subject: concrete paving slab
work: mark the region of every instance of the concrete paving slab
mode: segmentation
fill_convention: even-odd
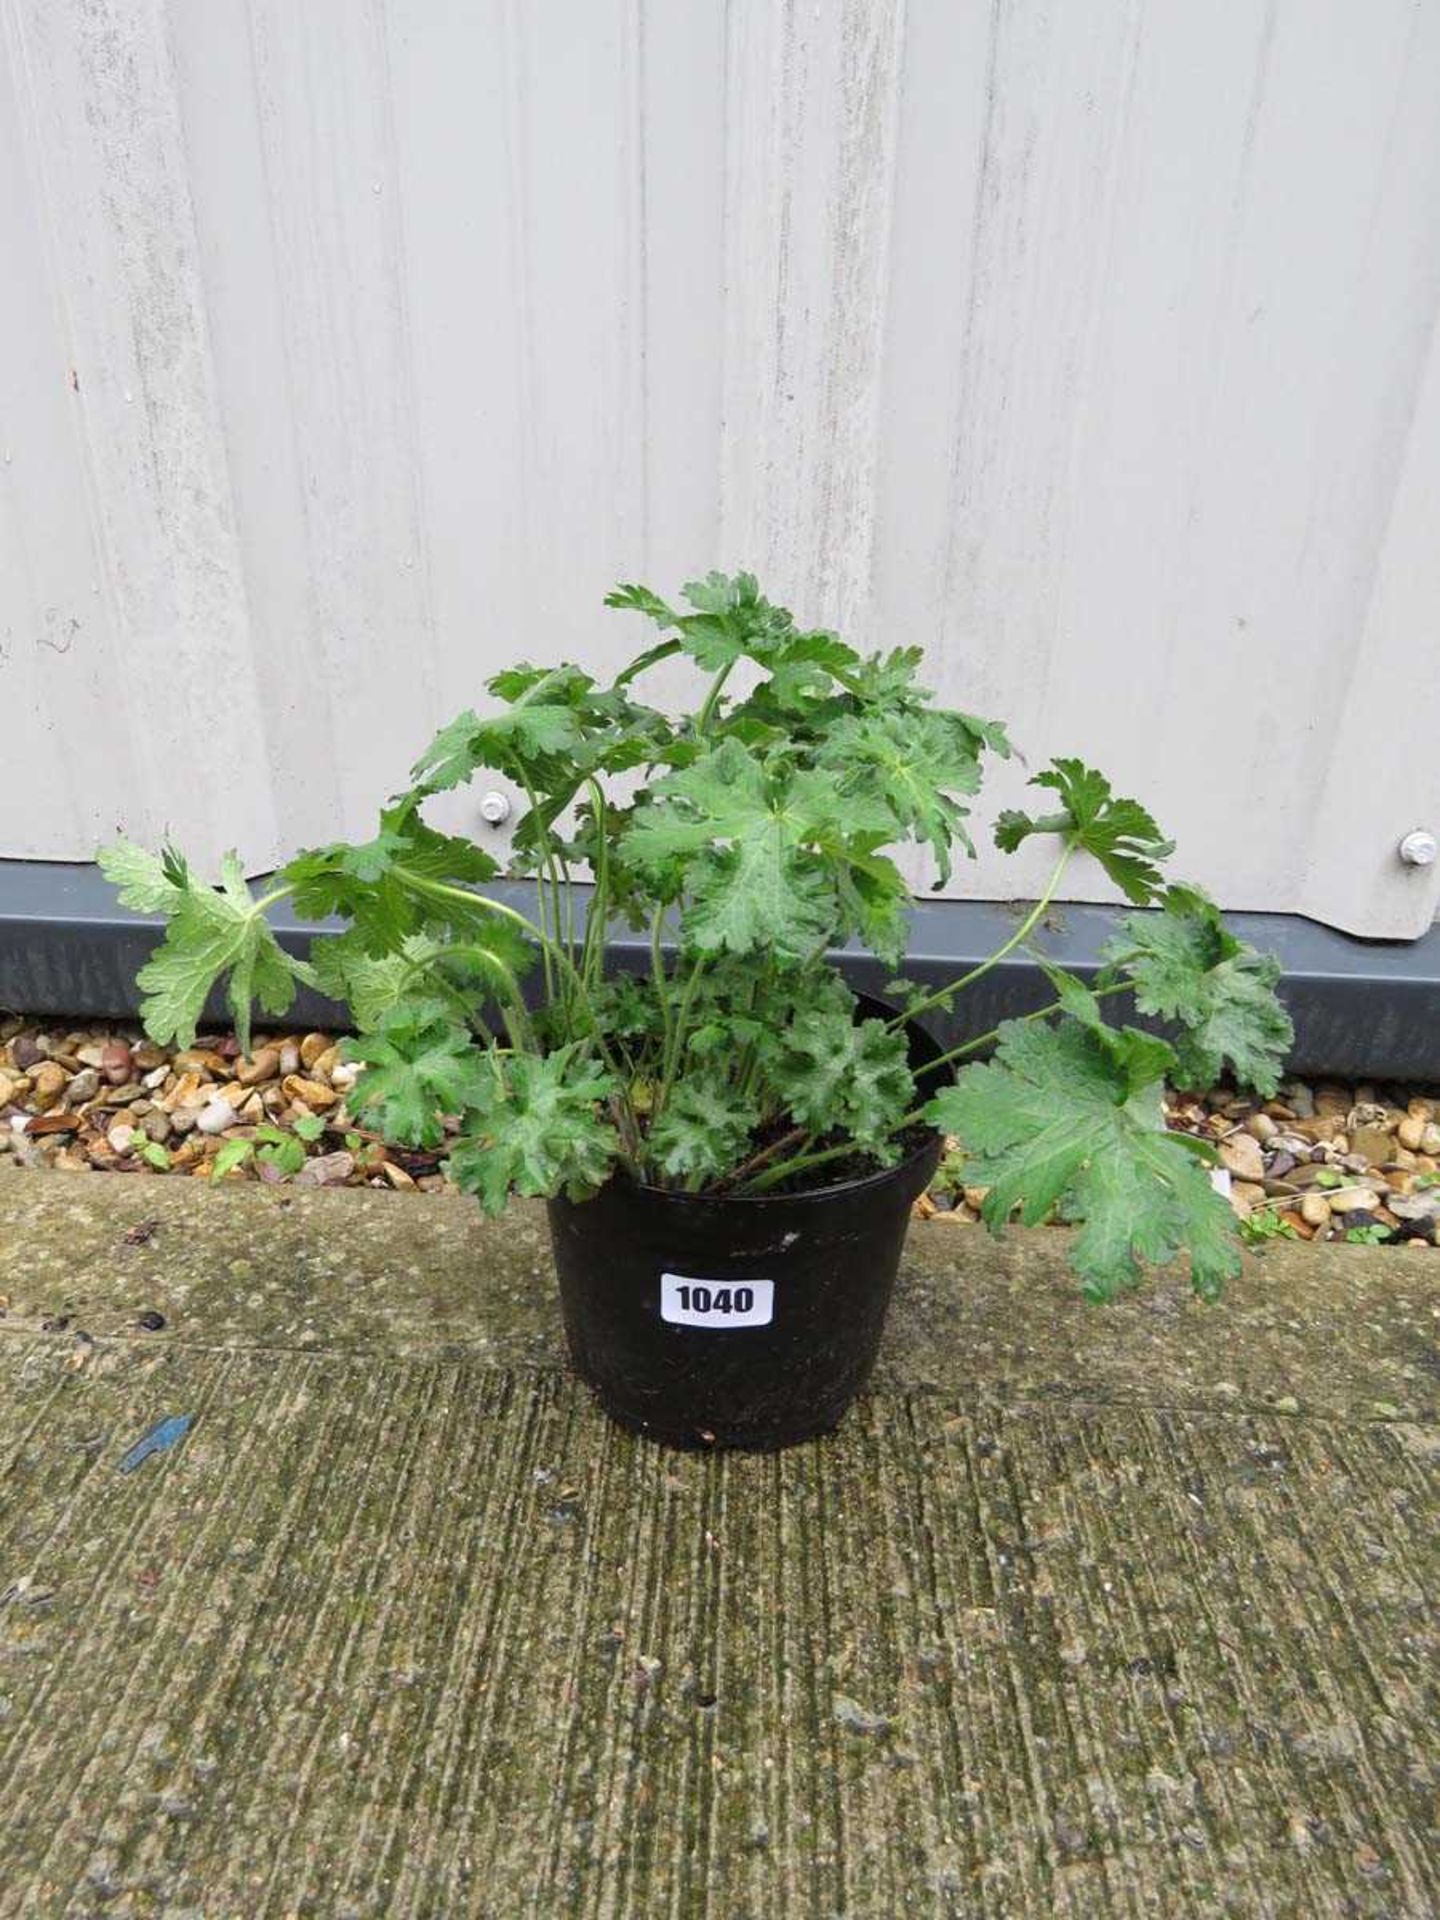
[[[488,1228],[458,1201],[20,1174],[0,1177],[0,1412],[0,1915],[204,1916],[779,1915],[1431,1915],[1439,1910],[1434,1336],[1440,1256],[1344,1247],[1257,1260],[1218,1314],[1170,1289],[1101,1313],[1077,1301],[1046,1234],[997,1245],[961,1228],[917,1230],[878,1388],[832,1438],[773,1458],[676,1456],[613,1429],[561,1369],[546,1246],[533,1208]],[[186,1440],[126,1475],[117,1463],[156,1419],[192,1414]],[[163,1333],[135,1325],[146,1307],[167,1314]]]

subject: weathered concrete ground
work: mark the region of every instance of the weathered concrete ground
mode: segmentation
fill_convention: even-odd
[[[459,1201],[0,1174],[0,1438],[0,1914],[242,1919],[270,1915],[892,1916],[897,1914],[1419,1916],[1440,1912],[1436,1496],[1440,1254],[1276,1246],[1214,1313],[1167,1287],[1104,1312],[1084,1309],[1057,1268],[1056,1236],[1018,1236],[1002,1247],[945,1226],[916,1229],[879,1388],[833,1439],[773,1459],[668,1455],[612,1429],[562,1371],[541,1217],[526,1209],[488,1229]],[[122,1475],[118,1459],[162,1415],[195,1417],[183,1446]],[[166,1314],[163,1333],[137,1328],[142,1309]]]

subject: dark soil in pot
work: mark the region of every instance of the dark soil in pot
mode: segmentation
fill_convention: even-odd
[[[617,1177],[590,1201],[552,1200],[549,1213],[571,1360],[613,1418],[633,1430],[676,1447],[772,1450],[816,1436],[835,1427],[873,1370],[913,1202],[933,1177],[941,1146],[938,1135],[917,1135],[898,1165],[805,1191],[745,1197],[678,1194]],[[942,1050],[923,1029],[909,1029],[911,1063],[925,1091],[924,1069]],[[888,1015],[892,1010],[864,999],[862,1013]]]

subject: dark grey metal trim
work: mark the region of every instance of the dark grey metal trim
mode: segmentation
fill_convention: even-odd
[[[1398,1080],[1440,1080],[1440,929],[1412,943],[1366,942],[1291,915],[1239,913],[1228,916],[1237,934],[1279,957],[1285,970],[1283,994],[1296,1023],[1295,1071]],[[134,974],[153,944],[159,922],[119,909],[112,891],[94,865],[0,860],[0,1007],[42,1015],[130,1016],[137,1007]],[[1022,909],[987,903],[917,901],[907,978],[940,985],[988,956],[1006,939]],[[1016,957],[1000,964],[964,995],[965,1026],[974,1033],[1045,1002],[1050,990],[1032,960]],[[1110,907],[1058,905],[1035,945],[1057,963],[1088,977],[1117,916]],[[282,904],[271,917],[286,950],[303,956],[318,925],[297,920]],[[303,990],[290,1019],[316,1025],[343,1023],[343,1009]],[[649,961],[643,941],[620,929],[610,944],[617,964],[640,971]],[[844,961],[855,986],[881,988],[888,972],[858,951]],[[495,892],[524,903],[530,887],[505,882]]]

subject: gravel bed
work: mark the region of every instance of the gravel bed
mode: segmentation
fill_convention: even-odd
[[[433,1192],[453,1190],[439,1169],[446,1150],[412,1151],[387,1144],[350,1117],[345,1101],[359,1070],[339,1058],[339,1036],[320,1032],[259,1034],[247,1061],[232,1035],[207,1036],[185,1051],[157,1047],[132,1026],[40,1024],[13,1016],[0,1021],[0,1166],[148,1178],[176,1176]],[[1435,1245],[1440,1239],[1440,1096],[1422,1089],[1290,1080],[1265,1103],[1221,1088],[1201,1094],[1174,1094],[1167,1104],[1168,1125],[1215,1141],[1224,1167],[1220,1178],[1248,1238],[1351,1239],[1384,1244]],[[966,1183],[963,1156],[951,1145],[931,1190],[916,1203],[920,1216],[958,1225],[975,1224],[985,1190]]]

